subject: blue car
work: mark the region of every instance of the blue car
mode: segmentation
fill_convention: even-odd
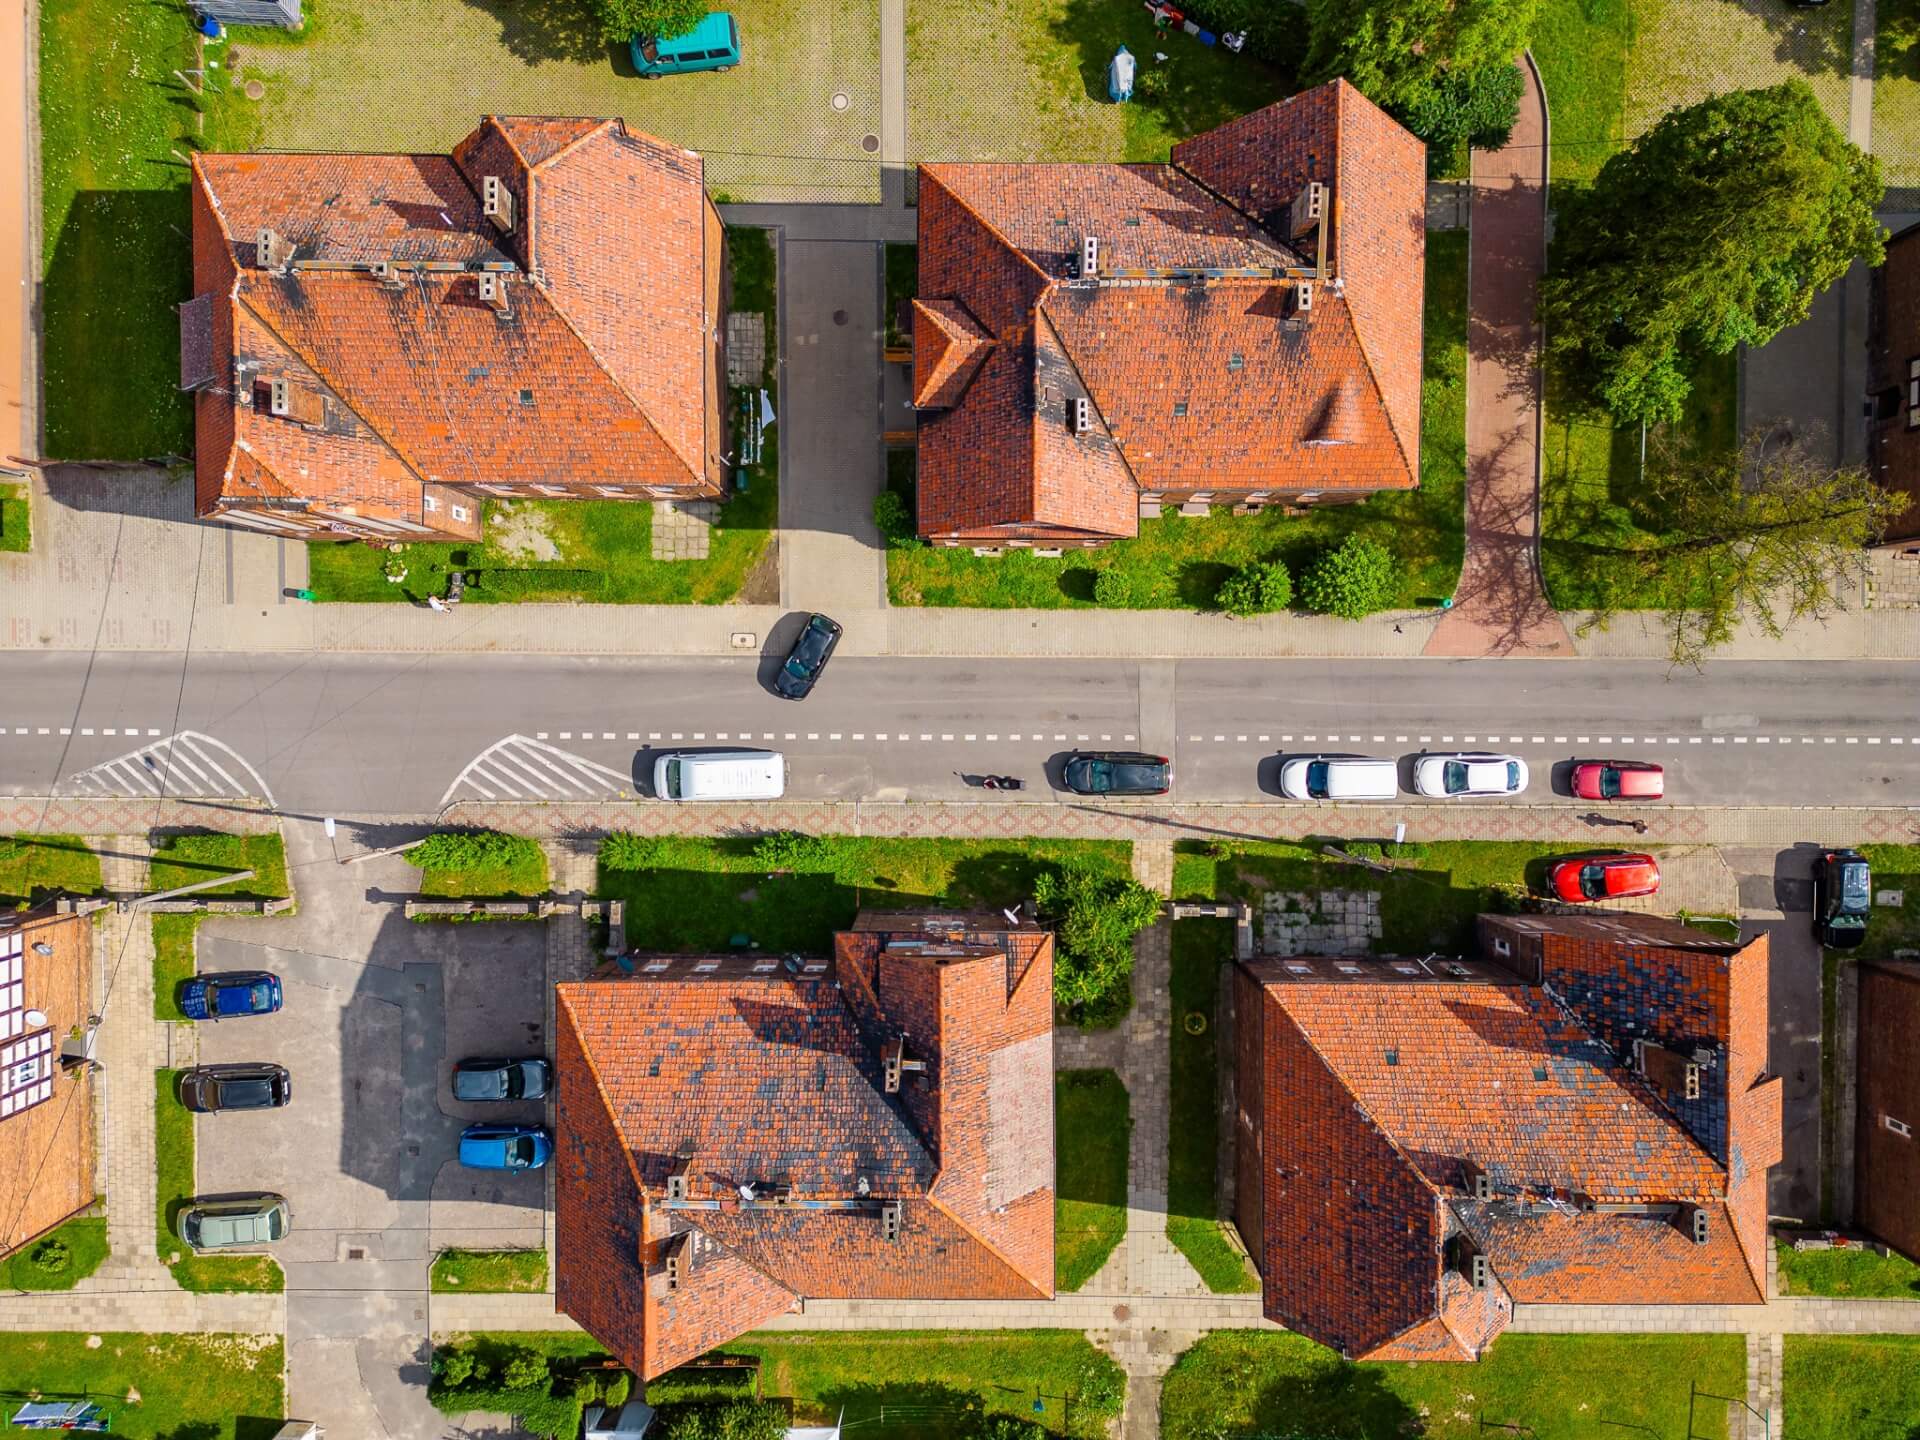
[[[498,1170],[532,1170],[544,1166],[552,1155],[552,1142],[546,1131],[538,1126],[518,1125],[476,1124],[468,1127],[462,1132],[458,1157],[461,1164],[470,1168]]]
[[[183,1012],[191,1020],[210,1020],[276,1013],[283,1007],[282,981],[274,974],[258,971],[239,971],[196,976],[183,987],[179,1002]]]

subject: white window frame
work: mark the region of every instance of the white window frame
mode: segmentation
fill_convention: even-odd
[[[1907,1123],[1889,1114],[1883,1114],[1882,1123],[1885,1128],[1902,1138],[1911,1138],[1912,1133],[1911,1128]]]
[[[423,512],[430,513],[438,511],[440,507],[438,499],[430,494],[423,494]]]
[[[458,523],[463,523],[471,519],[471,512],[467,507],[454,503],[451,507],[451,515],[453,520]]]

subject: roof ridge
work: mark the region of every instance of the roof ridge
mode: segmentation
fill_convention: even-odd
[[[446,482],[429,480],[420,464],[355,405],[340,394],[339,389],[328,377],[315,358],[279,329],[270,318],[249,302],[240,284],[240,277],[251,272],[237,266],[233,300],[321,380],[335,400],[351,413],[404,465],[420,485]]]
[[[620,117],[610,116],[600,118],[597,123],[556,150],[537,164],[528,164],[529,183],[537,172],[552,165],[588,141],[603,133],[611,126],[618,123],[624,128],[624,122]],[[526,116],[517,118],[540,120],[579,119],[586,117],[551,116],[547,117]]]
[[[927,1203],[952,1222],[1015,1275],[1035,1290],[1037,1298],[1052,1299],[1052,1290],[1036,1284],[1030,1276],[992,1241],[982,1234],[933,1193],[941,1177],[937,1175],[924,1198]]]
[[[1419,478],[1409,459],[1404,439],[1400,434],[1391,407],[1388,403],[1376,367],[1369,351],[1364,330],[1356,321],[1345,291],[1344,276],[1336,296],[1347,312],[1349,326],[1366,372],[1367,378],[1378,401],[1401,461],[1412,485],[1418,486]],[[1330,282],[1322,280],[1323,286],[1328,286]]]

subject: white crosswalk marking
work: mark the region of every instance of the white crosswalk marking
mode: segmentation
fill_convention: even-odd
[[[143,798],[164,795],[179,798],[261,798],[274,805],[274,797],[260,773],[234,749],[211,736],[189,730],[170,735],[66,777],[56,785],[56,793]]]
[[[632,797],[633,783],[630,775],[525,734],[513,734],[497,742],[472,760],[448,787],[441,800],[443,806],[458,798],[574,800]]]

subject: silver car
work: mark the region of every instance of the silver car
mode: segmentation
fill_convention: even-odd
[[[291,1230],[291,1217],[287,1201],[278,1194],[263,1193],[197,1201],[182,1212],[180,1219],[181,1238],[197,1252],[256,1247],[282,1240]]]

